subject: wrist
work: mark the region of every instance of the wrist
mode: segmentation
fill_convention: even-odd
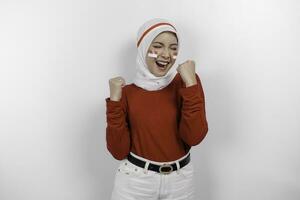
[[[191,80],[193,81],[189,81],[185,83],[186,87],[189,87],[197,84],[197,81],[195,80]]]
[[[120,98],[114,97],[113,96],[109,98],[111,99],[109,100],[114,101],[120,101]]]

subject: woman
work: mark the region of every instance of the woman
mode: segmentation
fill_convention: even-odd
[[[110,97],[106,98],[107,116],[106,138],[107,148],[114,158],[121,161],[115,177],[115,182],[112,194],[112,200],[127,200],[136,199],[140,200],[173,199],[180,199],[189,200],[195,198],[195,194],[193,165],[190,158],[190,148],[200,143],[208,133],[208,128],[205,111],[205,100],[200,78],[195,72],[195,63],[190,60],[178,65],[179,48],[181,43],[176,26],[166,19],[155,18],[144,23],[138,32],[137,39],[138,54],[136,61],[136,75],[132,84],[126,85],[124,78],[119,76],[109,80],[110,92]]]

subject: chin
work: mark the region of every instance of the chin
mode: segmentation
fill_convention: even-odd
[[[149,71],[153,74],[153,75],[157,77],[161,77],[167,74],[168,72],[171,68],[170,66],[167,70],[166,68],[166,71],[160,71],[160,70],[156,68],[156,66],[152,68],[153,69]]]
[[[154,76],[161,77],[167,74],[168,70],[164,72],[156,72],[152,74],[156,75]]]

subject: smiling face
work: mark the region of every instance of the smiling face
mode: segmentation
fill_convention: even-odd
[[[147,52],[146,59],[146,63],[150,72],[154,75],[158,77],[163,76],[166,74],[175,62],[178,50],[178,43],[177,39],[176,34],[172,32],[167,31],[161,33],[153,39],[153,40]]]

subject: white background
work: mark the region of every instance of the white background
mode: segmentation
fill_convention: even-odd
[[[204,0],[200,1],[162,0],[142,1],[138,0],[118,1],[81,0],[13,1],[0,0],[0,200],[104,200],[110,197],[115,171],[118,164],[107,151],[105,138],[106,116],[105,98],[109,96],[108,79],[120,75],[124,77],[129,85],[132,81],[135,70],[135,57],[136,53],[135,36],[140,25],[150,18],[161,17],[174,20],[182,31],[183,47],[182,52],[195,61],[197,72],[201,78],[206,98],[206,108],[209,127],[208,135],[202,143],[192,148],[192,156],[195,166],[198,200],[300,200],[300,134],[299,120],[300,116],[300,55],[300,3],[296,0]]]

